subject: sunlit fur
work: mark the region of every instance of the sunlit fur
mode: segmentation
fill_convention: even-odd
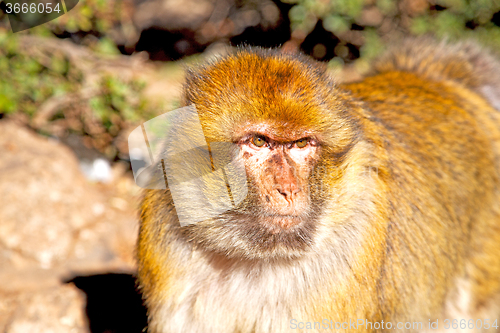
[[[500,140],[499,87],[500,64],[473,44],[451,45],[423,40],[401,44],[375,64],[373,74],[357,84],[340,85],[313,62],[301,57],[260,49],[244,49],[189,72],[184,90],[184,105],[196,105],[207,142],[231,142],[237,144],[253,133],[266,134],[278,142],[290,142],[304,138],[314,138],[318,148],[309,152],[301,174],[306,174],[307,208],[301,208],[298,221],[271,228],[261,221],[264,213],[270,209],[262,199],[256,171],[248,172],[249,195],[239,206],[217,217],[180,228],[169,190],[148,190],[142,203],[142,222],[138,247],[139,283],[149,310],[149,332],[246,333],[291,332],[291,319],[301,322],[344,321],[363,319],[373,322],[435,321],[459,315],[469,318],[499,318],[500,284]],[[345,331],[365,332],[365,327],[349,328]],[[306,332],[325,331],[317,327]]]

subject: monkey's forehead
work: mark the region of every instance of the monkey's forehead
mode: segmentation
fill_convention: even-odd
[[[246,48],[224,57],[218,59],[200,67],[189,69],[187,77],[187,87],[194,88],[199,87],[203,91],[212,93],[218,90],[223,90],[246,87],[246,91],[253,90],[261,94],[286,89],[291,90],[296,89],[305,93],[319,88],[328,89],[334,86],[332,78],[325,73],[325,67],[316,62],[301,55],[284,54],[274,50],[268,50],[257,48]]]
[[[247,127],[251,124],[268,128],[276,135],[282,137],[302,137],[317,134],[340,126],[339,116],[344,108],[339,92],[332,79],[325,73],[323,68],[300,56],[295,56],[257,49],[245,49],[209,64],[190,71],[188,75],[184,91],[185,104],[195,104],[204,128],[208,130],[208,135],[216,129],[228,133],[236,133],[238,128]]]

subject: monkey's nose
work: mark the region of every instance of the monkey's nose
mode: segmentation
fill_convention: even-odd
[[[289,200],[299,192],[300,192],[300,189],[298,187],[291,184],[289,185],[276,188],[277,191],[287,200]]]

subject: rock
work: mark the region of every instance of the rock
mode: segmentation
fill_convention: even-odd
[[[153,26],[161,27],[170,30],[179,30],[184,29],[197,30],[201,24],[209,19],[214,9],[215,3],[213,0],[151,0],[141,2],[137,7],[134,13],[133,21],[140,31]]]
[[[0,160],[0,225],[0,332],[88,332],[88,326],[85,320],[85,295],[74,286],[65,282],[76,276],[112,272],[132,274],[135,270],[134,251],[138,228],[138,219],[136,206],[138,190],[130,176],[123,176],[123,166],[120,172],[112,172],[116,178],[108,184],[92,183],[86,180],[72,151],[61,143],[38,135],[12,122],[4,120],[0,122],[0,149],[2,156]]]
[[[85,306],[85,296],[83,292],[78,289],[73,285],[67,284],[37,291],[18,294],[16,297],[0,297],[0,331],[7,333],[25,333],[29,332],[46,333],[82,333],[89,332],[88,325],[84,310]]]
[[[368,7],[364,9],[363,10],[360,17],[356,19],[356,21],[359,25],[366,26],[379,26],[382,22],[384,18],[383,14],[380,11],[376,6],[371,6],[373,7]]]

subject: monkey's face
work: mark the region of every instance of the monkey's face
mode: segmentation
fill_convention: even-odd
[[[274,233],[278,233],[303,223],[305,216],[310,213],[311,201],[309,183],[310,174],[318,160],[320,147],[314,138],[304,137],[293,140],[282,141],[277,138],[260,126],[259,130],[249,131],[238,141],[241,156],[245,164],[247,176],[251,183],[253,195],[253,206],[260,207],[260,213],[256,217],[263,227]]]
[[[324,210],[324,203],[333,191],[332,185],[342,172],[337,166],[340,159],[331,157],[340,151],[347,151],[353,140],[352,126],[339,112],[344,106],[336,94],[334,86],[325,73],[303,59],[276,54],[262,54],[258,50],[229,57],[191,74],[185,89],[185,105],[192,104],[196,106],[207,142],[231,142],[238,150],[237,155],[243,161],[247,179],[248,195],[236,207],[217,216],[182,228],[184,235],[193,243],[226,256],[252,259],[295,258],[310,250],[315,241],[315,233]]]
[[[232,257],[243,257],[251,259],[296,258],[308,251],[314,240],[314,236],[323,203],[328,195],[325,186],[321,183],[320,168],[317,168],[322,148],[319,142],[313,137],[305,136],[291,140],[275,137],[271,131],[265,131],[261,125],[259,131],[247,131],[236,143],[238,158],[243,161],[246,175],[248,192],[246,198],[233,209],[212,218],[185,227],[184,231],[192,241],[210,250]]]

